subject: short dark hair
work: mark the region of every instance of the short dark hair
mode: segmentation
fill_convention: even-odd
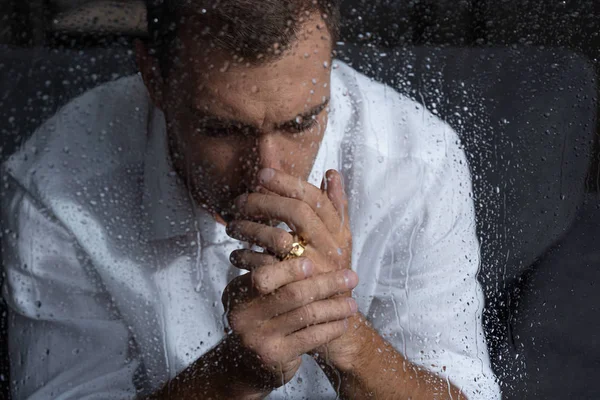
[[[200,19],[204,26],[201,35],[218,48],[229,51],[251,63],[265,62],[278,57],[294,42],[299,28],[308,15],[317,11],[323,18],[332,41],[336,40],[339,29],[340,11],[339,0],[146,0],[148,28],[148,44],[152,53],[159,58],[163,72],[170,66],[175,41],[180,27],[188,17]]]

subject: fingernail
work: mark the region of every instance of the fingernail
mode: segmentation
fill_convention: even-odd
[[[305,259],[302,263],[302,267],[305,277],[309,277],[312,276],[313,270],[313,263],[309,259]]]
[[[354,271],[350,270],[345,270],[344,273],[344,277],[346,285],[349,289],[352,289],[357,286],[358,282],[358,277]]]
[[[266,183],[270,181],[274,176],[276,171],[270,168],[263,168],[259,173],[258,178],[260,183]]]
[[[348,299],[347,297],[347,301],[350,307],[352,313],[356,313],[358,309],[357,303],[356,302],[353,298],[349,297]]]
[[[237,198],[235,201],[236,208],[239,210],[242,210],[247,202],[248,198],[248,194],[246,193]]]

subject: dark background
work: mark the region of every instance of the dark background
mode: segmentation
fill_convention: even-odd
[[[505,398],[560,399],[565,398],[600,399],[600,388],[596,389],[596,375],[600,368],[600,348],[596,346],[600,324],[600,295],[596,286],[600,279],[599,133],[597,92],[600,45],[600,2],[593,0],[540,1],[514,0],[344,0],[343,25],[339,57],[360,70],[392,86],[430,107],[435,100],[440,114],[460,133],[473,169],[479,234],[482,245],[482,282],[486,294],[485,327],[494,369],[500,380]],[[129,11],[126,24],[117,13],[107,12],[108,21],[86,9],[86,0],[74,1],[84,17],[78,17],[68,2],[0,0],[0,122],[15,114],[15,104],[27,108],[27,118],[0,125],[0,153],[7,156],[39,123],[72,97],[97,84],[135,70],[130,48],[132,39],[143,34],[138,15]],[[0,384],[8,379],[8,359],[0,360]],[[476,109],[475,116],[457,118],[455,112],[464,108]],[[121,22],[127,26],[125,35],[112,28]],[[67,15],[76,24],[60,24]],[[466,83],[467,92],[461,92],[459,83]],[[119,9],[119,2],[112,2],[111,10]],[[501,188],[498,196],[489,193]]]

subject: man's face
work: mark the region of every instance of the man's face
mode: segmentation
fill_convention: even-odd
[[[331,39],[322,20],[315,20],[305,23],[296,41],[282,58],[263,64],[252,64],[234,59],[223,51],[207,50],[207,43],[193,40],[193,35],[182,33],[183,48],[179,52],[180,64],[174,66],[164,84],[163,107],[166,116],[173,160],[176,168],[188,183],[188,187],[196,201],[227,219],[234,199],[242,193],[255,190],[257,172],[264,167],[276,168],[306,181],[310,172],[326,128],[330,91]]]

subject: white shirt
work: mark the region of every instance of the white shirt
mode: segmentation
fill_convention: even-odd
[[[9,305],[11,370],[15,399],[124,399],[155,390],[218,343],[224,335],[222,293],[229,280],[241,273],[227,261],[231,251],[243,245],[229,237],[210,215],[194,205],[172,168],[168,156],[164,115],[152,105],[140,76],[132,76],[102,85],[72,101],[36,131],[30,140],[5,164],[3,205],[5,278],[3,293]],[[341,62],[335,62],[331,82],[330,120],[309,181],[318,186],[325,170],[337,168],[345,177],[353,237],[353,268],[361,279],[354,293],[360,310],[392,345],[410,360],[446,378],[473,399],[495,399],[501,397],[489,361],[481,320],[484,300],[477,278],[479,253],[469,168],[455,131],[417,103],[365,77]],[[336,398],[334,390],[314,360],[305,355],[302,366],[291,382],[271,394],[269,398],[314,399]]]

